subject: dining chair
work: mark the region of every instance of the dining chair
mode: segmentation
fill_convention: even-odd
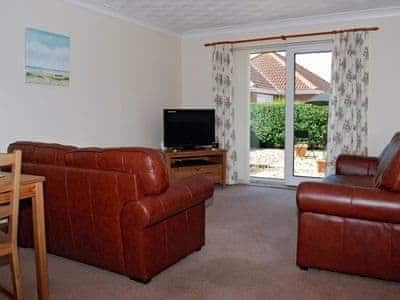
[[[19,300],[23,298],[22,291],[20,269],[17,244],[18,222],[19,201],[21,168],[21,151],[14,151],[16,152],[5,154],[0,154],[0,167],[11,167],[11,176],[8,176],[0,178],[0,220],[8,219],[8,229],[4,239],[0,240],[0,256],[8,256],[10,259],[11,271],[14,294],[13,293],[14,298]]]

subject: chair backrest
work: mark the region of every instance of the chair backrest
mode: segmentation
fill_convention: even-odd
[[[21,166],[21,151],[17,150],[12,153],[0,154],[0,167],[11,167],[11,175],[0,179],[0,195],[2,195],[0,203],[4,207],[9,210],[8,237],[9,240],[16,243],[17,239],[18,219],[19,202],[20,188]]]

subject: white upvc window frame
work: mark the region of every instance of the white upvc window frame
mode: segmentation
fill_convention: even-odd
[[[318,182],[322,180],[321,178],[308,177],[294,176],[294,114],[295,88],[295,74],[294,70],[295,66],[295,55],[298,54],[326,52],[332,51],[332,40],[323,40],[318,41],[295,43],[284,45],[278,45],[267,47],[259,47],[249,48],[248,55],[263,52],[277,52],[286,51],[286,93],[285,124],[285,164],[284,179],[263,178],[255,177],[250,177],[250,182],[283,185],[295,186],[304,181],[313,181]]]

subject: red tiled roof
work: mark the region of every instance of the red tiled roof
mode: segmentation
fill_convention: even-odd
[[[265,78],[263,76],[260,72],[251,65],[250,66],[250,77],[254,87],[259,88],[270,90],[273,90],[277,92],[276,88]]]
[[[250,61],[250,79],[256,88],[266,88],[272,86],[277,91],[285,91],[286,81],[286,60],[284,56],[274,52],[264,53],[252,58]],[[319,76],[296,63],[296,68],[295,85],[296,89],[309,90],[320,90],[324,92],[329,92],[330,84]]]

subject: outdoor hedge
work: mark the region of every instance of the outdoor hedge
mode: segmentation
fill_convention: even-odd
[[[285,132],[285,105],[281,100],[269,103],[251,103],[251,148],[284,148]],[[327,131],[328,113],[328,106],[321,106],[309,104],[299,101],[295,101],[295,130],[307,130],[309,135],[307,142],[311,148],[322,148],[326,141],[325,140]],[[301,142],[301,139],[296,142]]]

